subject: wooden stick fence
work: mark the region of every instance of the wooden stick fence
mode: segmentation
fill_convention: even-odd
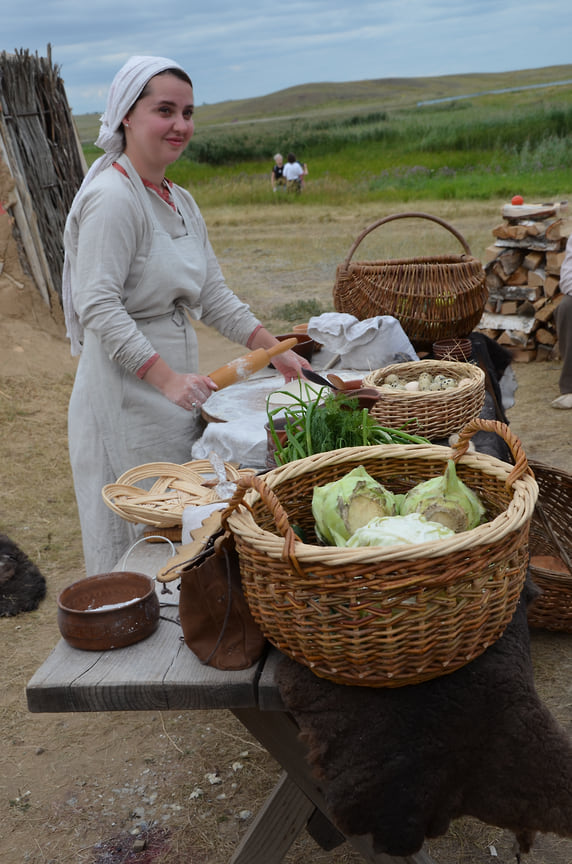
[[[55,296],[61,301],[61,280],[63,265],[63,234],[67,213],[87,168],[58,67],[52,65],[51,48],[48,44],[46,59],[22,50],[12,54],[0,53],[0,155],[15,182],[14,196],[9,205],[25,258],[23,265],[31,274],[46,303],[51,306]]]

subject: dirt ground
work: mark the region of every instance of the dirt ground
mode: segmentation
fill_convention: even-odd
[[[37,611],[0,620],[0,727],[3,733],[0,754],[0,859],[7,864],[224,864],[278,777],[279,768],[231,715],[221,712],[135,712],[33,715],[27,711],[24,686],[58,640],[55,599],[61,588],[83,575],[78,526],[67,456],[66,411],[75,368],[58,318],[53,319],[25,273],[14,263],[8,280],[0,274],[0,451],[2,474],[0,489],[0,530],[18,542],[46,576],[49,592]],[[316,298],[328,308],[336,263],[343,259],[355,235],[381,214],[365,207],[352,213],[284,206],[240,214],[223,210],[207,214],[212,240],[230,284],[277,333],[292,326],[275,312],[282,303]],[[549,407],[558,390],[558,361],[513,365],[518,384],[515,406],[508,412],[512,431],[520,438],[529,457],[572,472],[572,416]],[[543,699],[565,728],[572,734],[572,635],[533,631],[532,648],[537,687]],[[505,864],[515,861],[510,833],[467,819],[454,823],[447,835],[428,845],[437,864],[478,864],[492,860]],[[475,254],[480,254],[498,217],[498,208],[492,205],[475,214],[472,208],[452,204],[432,211],[451,221],[468,238]],[[346,845],[328,854],[303,834],[285,860],[289,864],[356,864],[360,860]],[[531,864],[571,864],[572,839],[540,836],[528,860]],[[241,353],[242,349],[198,327],[203,372]],[[132,844],[143,835],[147,840],[146,850],[135,854]]]

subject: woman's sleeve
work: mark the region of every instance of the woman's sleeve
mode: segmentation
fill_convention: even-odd
[[[154,355],[154,348],[138,329],[122,303],[122,289],[128,277],[132,263],[143,239],[145,227],[135,203],[128,194],[114,197],[113,206],[109,206],[109,199],[105,189],[97,187],[87,195],[80,216],[77,250],[72,259],[72,295],[77,314],[83,327],[94,332],[110,357],[134,373]]]
[[[565,258],[560,271],[559,285],[561,293],[565,294],[572,295],[572,235],[567,242]]]

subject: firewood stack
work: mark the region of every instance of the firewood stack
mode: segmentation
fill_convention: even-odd
[[[559,277],[567,240],[572,232],[572,219],[568,214],[567,201],[555,204],[537,205],[505,205],[502,209],[503,223],[492,230],[496,241],[486,249],[485,272],[489,298],[477,329],[497,341],[510,351],[515,361],[547,360],[557,355],[557,339],[553,314],[562,297],[559,288]]]

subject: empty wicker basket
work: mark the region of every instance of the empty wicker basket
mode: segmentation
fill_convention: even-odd
[[[422,212],[406,212],[385,217],[368,226],[354,242],[344,262],[337,267],[333,298],[336,311],[352,314],[360,320],[381,315],[390,315],[398,319],[416,350],[430,350],[435,341],[453,337],[466,337],[475,327],[481,318],[488,295],[485,280],[485,272],[481,262],[472,255],[469,247],[462,235],[444,220]],[[463,254],[359,262],[351,260],[359,245],[371,231],[391,221],[404,218],[418,218],[430,220],[444,227],[460,242],[464,250]]]

